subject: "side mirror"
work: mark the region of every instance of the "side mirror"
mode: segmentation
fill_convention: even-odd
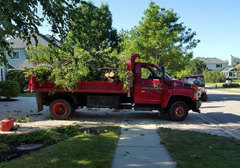
[[[165,80],[166,75],[165,71],[165,67],[161,67],[161,68],[163,75],[163,80]]]

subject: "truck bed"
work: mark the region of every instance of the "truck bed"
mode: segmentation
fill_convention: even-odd
[[[123,90],[123,83],[119,82],[120,83],[105,81],[82,81],[77,83],[77,87],[73,92],[78,92],[91,93],[104,93],[121,94],[125,94],[128,92]],[[47,82],[49,81],[41,82],[37,81],[35,77],[30,77],[29,82],[29,86],[28,90],[31,92],[35,91],[46,92],[54,91],[57,92],[71,92],[73,91],[70,90],[68,90],[61,88],[55,86],[54,82]]]

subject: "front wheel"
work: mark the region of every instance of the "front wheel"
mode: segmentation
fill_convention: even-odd
[[[205,102],[208,100],[207,94],[205,93],[201,95],[201,100]]]
[[[175,121],[182,121],[187,117],[188,113],[188,109],[187,105],[184,102],[180,101],[176,101],[178,102],[174,102],[170,107],[169,115],[172,120]]]
[[[65,119],[69,116],[72,111],[72,107],[71,107],[70,103],[63,99],[56,99],[58,100],[54,100],[50,105],[49,110],[51,118],[58,119],[58,120]]]

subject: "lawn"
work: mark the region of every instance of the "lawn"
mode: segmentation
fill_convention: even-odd
[[[219,88],[217,87],[222,87],[223,84],[226,84],[224,83],[207,83],[205,84],[207,89],[208,87],[209,89],[212,88],[217,88],[215,87]]]
[[[236,88],[220,88],[218,89],[210,89],[213,90],[220,91],[229,92],[236,93],[240,93],[240,89]]]
[[[240,141],[232,138],[216,136],[207,134],[187,131],[173,130],[164,128],[160,128],[159,133],[162,138],[162,142],[161,143],[165,145],[173,158],[176,162],[178,168],[236,168],[240,168],[240,163],[239,161],[240,157]]]
[[[99,167],[111,167],[111,163],[112,161],[115,148],[120,132],[120,127],[97,127],[92,130],[100,130],[100,135],[94,131],[93,133],[86,133],[86,129],[83,129],[78,126],[72,126],[70,127],[63,127],[55,129],[48,131],[37,132],[24,135],[12,135],[17,137],[11,138],[7,142],[7,138],[1,139],[2,143],[9,144],[20,143],[25,141],[25,143],[34,142],[42,142],[47,145],[54,144],[47,147],[31,153],[12,160],[10,161],[6,161],[0,164],[1,168],[36,168],[40,167],[48,168],[82,167],[92,167],[90,168]],[[12,141],[15,139],[20,139],[16,142]],[[1,135],[2,137],[5,135]]]

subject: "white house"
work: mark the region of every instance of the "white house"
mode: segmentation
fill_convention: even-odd
[[[227,67],[228,65],[228,61],[224,61],[220,59],[216,58],[212,58],[206,57],[208,58],[204,57],[198,57],[196,58],[204,62],[206,65],[207,70],[220,70],[220,71]]]
[[[0,81],[6,80],[6,75],[9,70],[23,70],[23,66],[29,68],[30,68],[33,66],[28,60],[28,56],[26,51],[25,48],[27,45],[26,41],[24,41],[19,38],[15,38],[13,39],[9,39],[8,42],[12,43],[11,47],[13,48],[13,52],[15,53],[12,57],[8,56],[7,55],[8,65],[9,63],[8,67],[4,66],[0,64]],[[38,44],[45,45],[43,46],[48,46],[48,44],[53,38],[52,36],[48,35],[39,35],[38,37],[37,35]],[[54,38],[54,41],[56,45],[59,45],[59,41],[58,40]],[[32,37],[31,39],[32,45],[34,45],[36,44],[34,39]]]

